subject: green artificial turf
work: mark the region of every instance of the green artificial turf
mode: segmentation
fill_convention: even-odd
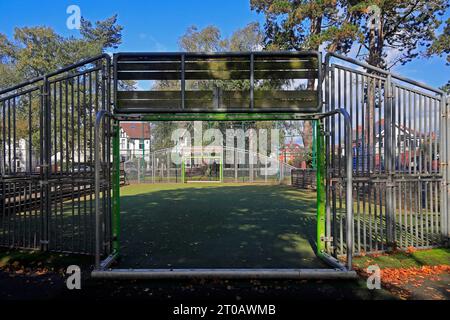
[[[327,267],[314,255],[316,219],[316,196],[314,192],[297,190],[289,186],[244,184],[193,183],[189,184],[144,184],[132,185],[121,188],[121,258],[119,267],[148,268],[293,268]]]

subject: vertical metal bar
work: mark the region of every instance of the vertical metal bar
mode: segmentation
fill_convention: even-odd
[[[433,166],[432,153],[433,149],[432,134],[432,101],[430,98],[426,98],[426,109],[428,112],[428,117],[425,117],[424,121],[428,120],[428,128],[427,132],[428,140],[427,146],[428,144],[428,153],[429,163],[428,174],[432,174],[433,170]]]
[[[100,133],[100,129],[103,123],[104,117],[110,115],[107,110],[102,110],[97,113],[94,128],[94,165],[95,171],[94,175],[95,183],[94,182],[95,188],[95,249],[95,267],[98,269],[100,266],[100,261],[101,255],[103,251],[103,236],[104,230],[102,229],[103,225],[104,213],[100,207],[100,197],[101,187],[104,183],[103,178],[100,173],[101,169],[101,153],[103,144],[100,139],[101,135]],[[120,152],[118,143],[113,144],[117,144],[115,149],[119,150]],[[121,139],[115,138],[114,140],[118,141]],[[111,161],[108,159],[102,159],[106,161]],[[105,175],[109,175],[108,171]],[[119,163],[119,170],[120,168],[120,161]],[[120,172],[119,174],[119,181],[120,179]],[[115,136],[119,136],[116,133]]]
[[[334,177],[335,173],[335,151],[336,153],[335,146],[335,126],[336,121],[334,116],[331,121],[331,130],[330,134],[331,146],[331,160],[332,174]],[[335,92],[336,88],[335,77],[336,69],[333,65],[331,68],[331,89],[330,87],[331,92],[330,96],[331,100],[330,106],[331,110],[335,110],[336,108],[336,96]],[[335,236],[337,236],[336,233]]]
[[[437,156],[439,152],[438,148],[440,143],[438,139],[438,133],[440,129],[440,124],[439,126],[441,116],[439,114],[439,100],[435,99],[434,100],[434,108],[433,112],[434,118],[434,157],[436,165],[436,167],[434,170],[434,174],[439,174],[440,169],[439,168],[438,158]]]
[[[83,74],[82,77],[83,88],[82,95],[82,102],[83,128],[82,139],[83,137],[83,152],[84,160],[85,164],[87,160],[87,141],[88,143],[87,126],[88,119],[87,112],[87,106],[88,106],[86,98],[86,92],[87,88],[86,81],[86,74]],[[88,243],[89,231],[89,221],[87,221],[87,194],[84,189],[87,188],[87,184],[85,180],[86,178],[86,172],[82,171],[83,183],[83,192],[82,190],[83,198],[83,227],[84,233],[83,238],[84,242],[83,251],[88,253],[89,241]]]
[[[325,200],[325,159],[324,148],[323,119],[318,123],[318,127],[316,131],[317,136],[315,140],[317,144],[316,151],[317,149],[317,167],[316,171],[317,185],[317,231],[316,233],[317,237],[316,241],[317,245],[317,253],[318,255],[322,254],[325,250],[325,213],[326,207]]]
[[[71,96],[71,106],[70,110],[71,116],[71,144],[70,142],[71,148],[71,165],[69,170],[72,174],[74,173],[75,151],[75,132],[76,128],[75,119],[75,112],[74,83],[72,78],[71,82],[70,98]],[[72,179],[71,192],[71,218],[72,232],[71,251],[74,252],[76,251],[75,246],[75,188],[75,184]]]
[[[28,98],[29,98],[28,111],[28,142],[28,168],[27,172],[29,173],[31,178],[33,169],[32,168],[32,157],[33,159],[32,152],[32,127],[33,129],[32,120],[33,116],[32,107],[32,92],[30,92]]]
[[[406,142],[407,144],[406,136],[407,132],[406,127],[406,107],[407,103],[406,94],[406,90],[402,89],[402,102],[401,106],[402,114],[402,126],[400,131],[399,129],[399,134],[401,135],[401,139],[400,143],[401,149],[399,150],[404,152],[401,156],[401,164],[400,169],[402,174],[406,173],[407,166],[406,168],[407,163],[409,167],[410,156],[409,145],[407,150],[407,148]],[[408,155],[408,159],[406,159],[407,154]]]
[[[45,145],[44,140],[45,132],[44,121],[45,98],[46,100],[45,91],[45,82],[39,87],[39,152],[39,179],[35,186],[37,191],[41,194],[39,205],[39,217],[36,217],[36,229],[37,237],[36,242],[40,242],[37,245],[42,249],[40,241],[43,239],[42,230],[43,221],[44,203],[45,199],[44,194],[44,186],[41,184],[44,179],[44,157]],[[38,210],[36,207],[36,215],[38,215]],[[36,196],[36,202],[39,200]]]
[[[80,164],[81,158],[81,122],[82,124],[81,117],[81,96],[80,87],[81,85],[80,76],[76,76],[77,90],[77,124],[76,128],[77,132],[77,164]],[[78,239],[77,244],[78,242],[78,251],[81,251],[83,238],[83,232],[86,231],[82,228],[81,205],[81,183],[77,181],[77,205]]]
[[[443,242],[448,245],[450,241],[450,225],[449,212],[450,194],[449,190],[450,172],[449,168],[450,162],[450,139],[448,138],[450,134],[450,99],[445,97],[441,95],[441,126],[442,128],[441,133],[441,146],[443,158],[442,161],[443,164],[442,169],[442,174],[441,199],[441,233]]]
[[[181,54],[181,108],[184,109],[185,109],[185,54]],[[115,101],[117,101],[116,99]]]
[[[108,253],[112,253],[114,243],[113,234],[113,229],[111,196],[113,185],[111,173],[111,161],[106,161],[107,184],[106,189],[106,195],[103,202],[107,201],[105,211],[107,214],[109,231],[108,236]],[[110,60],[108,57],[102,71],[103,80],[102,83],[102,109],[107,110],[109,113],[111,110],[111,71]],[[111,119],[108,119],[107,123],[106,148],[106,159],[111,159],[111,137],[114,133],[113,131]],[[120,149],[118,153],[119,157],[118,162],[119,164],[119,188],[120,186]],[[119,149],[120,147],[120,125],[118,129],[119,141]]]
[[[344,119],[345,133],[345,143],[346,165],[346,246],[347,250],[346,254],[347,262],[347,269],[350,270],[352,269],[352,260],[354,247],[353,242],[353,175],[353,170],[352,166],[353,162],[352,151],[352,132],[351,119],[349,115],[345,109],[341,109],[341,113]]]
[[[392,128],[395,133],[395,122],[392,121],[393,105],[393,96],[392,79],[390,74],[388,74],[385,85],[385,115],[385,136],[384,140],[385,156],[385,167],[388,178],[386,193],[386,208],[385,212],[386,218],[386,229],[387,234],[386,243],[388,250],[392,250],[396,248],[395,239],[395,208],[393,200],[394,186],[392,166],[392,160],[394,155],[393,150],[395,150],[391,136]],[[380,137],[379,143],[381,143],[381,133],[379,133]],[[381,157],[381,147],[379,156]],[[381,164],[381,158],[380,160],[380,166]]]
[[[59,236],[59,249],[63,251],[63,241],[64,227],[62,223],[63,221],[63,192],[62,190],[64,186],[63,178],[64,170],[64,148],[63,125],[63,81],[59,81],[59,109],[58,107],[59,114],[59,127],[60,137],[59,141],[60,145],[60,164],[59,173],[60,179],[57,185],[59,189],[59,218],[58,215],[57,208],[55,211],[55,225],[57,228],[55,229],[56,241],[58,241],[58,234]],[[55,208],[57,206],[55,203]]]
[[[13,115],[13,171],[15,175],[17,172],[17,147],[16,143],[17,138],[16,131],[16,122],[17,124],[16,117],[16,98],[13,98],[13,109],[12,107]]]
[[[12,168],[11,147],[11,103],[10,99],[7,100],[8,104],[8,109],[7,107],[8,113],[8,154],[8,172],[10,175],[12,171],[11,167]]]
[[[113,166],[112,171],[113,175],[112,182],[112,190],[113,194],[112,201],[112,230],[113,252],[115,254],[120,254],[120,126],[118,121],[115,121],[113,125]]]
[[[113,78],[112,76],[113,84],[113,104],[114,108],[112,111],[114,112],[117,107],[116,105],[117,99],[118,80],[117,71],[117,64],[118,56],[119,55],[115,54],[113,56]],[[107,67],[109,67],[108,71],[108,75],[110,71],[110,67],[107,62]],[[110,87],[110,81],[108,84],[108,87]],[[109,77],[108,77],[109,79],[111,78]]]
[[[337,93],[338,104],[338,108],[347,108],[346,103],[346,95],[344,91],[344,94],[343,94],[343,90],[345,90],[345,85],[343,89],[342,86],[342,82],[341,69],[337,69],[338,92]],[[341,141],[342,135],[341,137],[342,132],[342,128],[341,124],[342,122],[338,117],[338,130],[337,134],[338,138],[338,173],[340,177],[342,173],[341,157],[342,159],[342,139]],[[340,208],[342,206],[341,202],[340,204]],[[342,221],[342,216],[340,216],[341,218],[341,223]],[[344,98],[344,102],[342,101],[343,99]],[[344,97],[342,97],[342,95],[344,95]]]
[[[250,109],[253,109],[254,107],[254,55],[252,52],[250,55]]]
[[[3,107],[1,111],[2,121],[2,147],[3,145],[2,158],[3,162],[0,169],[1,170],[1,174],[4,175],[5,174],[6,164],[6,143],[5,126],[6,108],[6,104],[4,100],[2,104],[4,106]],[[7,240],[5,238],[5,224],[6,210],[5,205],[6,201],[2,201],[1,204],[1,222],[0,226],[3,231],[0,236],[0,242],[3,246],[7,244]],[[3,179],[1,179],[1,191],[5,196],[7,195],[6,190],[6,185]]]
[[[49,217],[51,213],[50,189],[49,178],[51,171],[51,108],[50,103],[51,99],[50,92],[50,85],[47,77],[44,77],[43,83],[43,148],[43,174],[41,182],[42,194],[44,198],[41,202],[45,203],[42,213],[42,219],[41,244],[41,250],[47,251],[49,247]]]
[[[342,199],[342,190],[343,186],[341,181],[338,190],[339,194],[338,198],[339,210],[339,229],[340,249],[341,255],[344,251],[344,217],[342,213],[343,204]],[[338,168],[337,172],[339,178],[343,176],[342,163],[342,121],[338,117],[334,117],[337,118],[338,126],[337,138],[338,146],[337,145],[338,153]],[[337,80],[338,108],[347,108],[346,103],[346,94],[342,91],[346,89],[344,88],[342,82],[341,69],[337,68]],[[344,99],[344,102],[341,101]]]
[[[3,149],[3,158],[2,173],[5,174],[7,173],[7,160],[6,153],[7,155],[6,148],[6,142],[7,138],[6,131],[6,101],[3,101],[3,112],[2,117],[3,129],[2,127],[3,135],[2,139]]]
[[[365,81],[366,77],[362,75],[361,82],[361,93],[362,97],[361,98],[362,102],[361,109],[361,142],[362,160],[362,164],[361,173],[366,173],[366,169],[367,165],[366,165],[368,157],[368,150],[366,146],[366,138],[367,140],[366,133],[366,116],[365,114],[367,110],[366,111],[367,101],[367,93],[365,89]],[[358,128],[355,129],[358,131]]]
[[[331,132],[330,123],[330,117],[325,118],[325,130],[326,134],[325,139],[325,148],[326,186],[325,190],[326,210],[326,234],[327,240],[326,245],[327,245],[326,249],[328,253],[332,254],[332,244],[330,240],[332,239],[332,227],[331,198],[331,178],[332,174],[330,168],[331,170],[330,155],[330,130]],[[331,108],[330,101],[330,67],[329,62],[327,57],[325,60],[324,82],[325,84],[324,90],[325,94],[324,101],[325,99],[325,112],[329,112]],[[316,136],[317,133],[317,120],[314,123],[313,131]],[[314,163],[317,163],[317,150],[314,151],[314,156],[315,158]],[[266,179],[267,177],[267,158],[266,160]],[[314,148],[316,149],[317,143],[314,143]],[[321,83],[320,76],[319,78],[319,86]],[[304,179],[305,177],[306,171],[304,171]],[[319,92],[322,91],[318,87]],[[319,65],[321,62],[320,58]],[[305,182],[305,179],[302,180]]]
[[[408,157],[407,161],[408,165],[408,173],[410,174],[413,172],[411,160],[412,160],[412,151],[413,147],[412,140],[412,121],[411,123],[412,111],[413,107],[412,106],[413,102],[412,93],[409,89],[408,92],[408,109],[406,113],[408,116],[407,126],[408,130],[407,134],[408,136]]]
[[[94,136],[93,130],[95,130],[93,120],[95,123],[95,119],[93,119],[93,111],[92,109],[93,105],[92,76],[92,72],[87,73],[88,79],[88,107],[86,111],[89,115],[89,129],[88,127],[89,133],[89,162],[92,163],[93,159],[93,149],[92,142],[94,139],[93,134]],[[87,238],[88,243],[87,252],[92,252],[93,250],[92,232],[91,231],[93,219],[93,212],[94,208],[93,207],[92,194],[90,191],[89,196],[89,202],[88,225],[88,240]],[[101,149],[103,152],[103,145]],[[95,118],[95,113],[94,116]],[[104,126],[103,129],[104,131]]]

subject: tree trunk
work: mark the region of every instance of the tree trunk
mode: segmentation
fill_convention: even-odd
[[[373,165],[374,155],[373,153],[375,140],[375,134],[374,130],[375,126],[375,117],[376,95],[376,81],[374,78],[368,77],[367,88],[366,111],[366,124],[364,131],[366,148],[369,148],[365,154],[370,158],[371,165]],[[369,34],[369,50],[368,63],[373,66],[380,68],[382,67],[382,56],[384,39],[382,29],[382,21],[380,21],[378,25],[378,29],[375,29],[375,24],[372,24]],[[368,69],[367,74],[376,74],[376,72]]]
[[[313,133],[312,126],[312,121],[305,121],[304,125],[303,138],[303,142],[305,150],[308,150],[312,148]],[[320,34],[322,26],[322,17],[317,17],[311,21],[310,35],[315,35]],[[315,80],[313,79],[308,80],[307,89],[312,90],[316,89],[315,86]],[[315,46],[310,49],[318,51],[319,50],[319,46]],[[317,84],[317,90],[321,89],[319,84]]]

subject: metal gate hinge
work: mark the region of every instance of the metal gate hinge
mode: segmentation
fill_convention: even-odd
[[[333,237],[332,236],[330,237],[322,236],[321,239],[321,241],[327,242],[331,242],[333,241]]]

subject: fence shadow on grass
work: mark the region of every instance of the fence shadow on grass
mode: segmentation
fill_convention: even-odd
[[[188,268],[192,267],[215,268],[240,268],[325,267],[314,254],[316,210],[315,194],[307,191],[295,190],[286,186],[253,185],[209,186],[189,185],[180,188],[179,185],[171,189],[159,190],[153,187],[149,193],[141,190],[139,194],[121,196],[122,220],[122,256],[120,267],[151,268]]]

